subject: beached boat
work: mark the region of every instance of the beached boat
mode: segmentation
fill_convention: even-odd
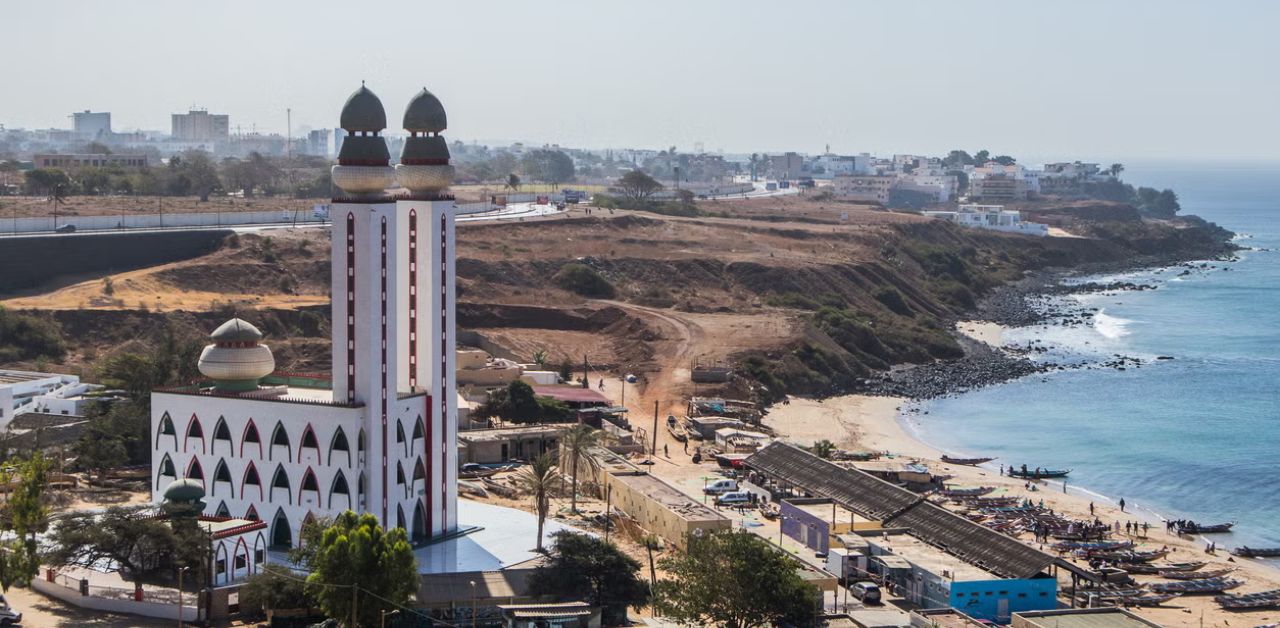
[[[1131,574],[1158,574],[1168,572],[1189,572],[1198,570],[1208,563],[1202,562],[1188,562],[1164,564],[1154,564],[1144,563],[1126,564],[1120,566]]]
[[[1251,548],[1242,546],[1231,550],[1231,554],[1238,557],[1251,558],[1263,558],[1280,557],[1280,548]]]
[[[1014,469],[1010,469],[1006,472],[1009,477],[1024,479],[1050,479],[1066,477],[1071,471],[1071,469],[1032,469],[1028,470]]]
[[[1280,607],[1280,589],[1272,590],[1248,594],[1229,594],[1217,596],[1213,599],[1226,609],[1260,609]]]
[[[772,503],[766,503],[760,506],[760,512],[762,516],[769,520],[774,520],[778,518],[780,514],[780,510],[778,506]]]
[[[999,508],[1015,506],[1021,502],[1023,498],[1016,496],[1001,496],[997,497],[972,497],[952,498],[952,500],[974,508]]]
[[[1087,597],[1079,597],[1080,602],[1097,606],[1153,607],[1161,605],[1179,596],[1179,594],[1173,593],[1156,594],[1148,593],[1139,593],[1131,595],[1100,597],[1095,596],[1092,600]]]
[[[993,457],[961,458],[943,455],[940,460],[945,463],[967,466],[974,466],[986,463],[997,459]]]
[[[1053,544],[1052,547],[1055,551],[1063,552],[1075,550],[1098,551],[1114,551],[1134,548],[1134,543],[1130,540],[1122,541],[1094,541],[1090,542],[1076,541],[1065,541]]]
[[[1226,578],[1215,578],[1211,579],[1160,583],[1150,585],[1151,591],[1159,593],[1204,594],[1217,593],[1236,588],[1244,584],[1242,580]]]
[[[1077,554],[1082,554],[1089,559],[1111,563],[1148,563],[1168,555],[1169,550],[1133,551],[1083,551],[1077,550]]]
[[[1225,576],[1233,572],[1235,569],[1227,568],[1202,571],[1171,571],[1159,572],[1159,576],[1167,579],[1184,581],[1217,578]]]
[[[1193,522],[1183,522],[1174,528],[1178,534],[1196,534],[1219,533],[1226,533],[1231,531],[1235,523],[1225,523],[1204,525]]]
[[[669,415],[667,418],[667,428],[672,437],[679,442],[687,442],[689,435],[687,430],[675,416]]]
[[[941,494],[946,497],[979,497],[995,491],[996,487],[987,487],[983,487],[946,489],[941,490]]]

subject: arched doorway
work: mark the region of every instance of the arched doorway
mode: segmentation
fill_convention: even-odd
[[[430,532],[427,528],[425,510],[422,501],[418,500],[415,508],[413,517],[412,538],[413,541],[424,541],[429,538]]]
[[[281,507],[277,512],[273,520],[271,532],[271,545],[274,547],[287,548],[293,548],[291,527],[287,517]]]

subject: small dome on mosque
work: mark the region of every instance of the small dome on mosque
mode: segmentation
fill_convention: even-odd
[[[363,85],[348,98],[342,110],[340,118],[340,127],[350,132],[378,132],[386,128],[387,124],[385,110],[379,98],[370,90]]]
[[[253,325],[239,318],[233,318],[220,325],[209,337],[216,342],[257,342],[263,338],[262,332]]]
[[[187,503],[196,502],[203,499],[206,495],[205,490],[199,481],[193,479],[185,478],[170,482],[163,492],[163,497],[166,502],[176,502]]]
[[[412,132],[423,132],[438,133],[444,131],[447,127],[447,117],[444,107],[438,98],[424,87],[410,102],[405,112],[403,120],[403,129]]]

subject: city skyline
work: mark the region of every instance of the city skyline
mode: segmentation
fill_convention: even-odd
[[[1088,3],[1066,7],[1007,5],[963,7],[929,2],[904,7],[820,2],[801,4],[780,21],[762,4],[711,3],[601,8],[588,4],[469,6],[426,6],[397,2],[373,6],[367,33],[351,27],[340,3],[229,4],[225,10],[174,28],[143,30],[162,17],[164,5],[147,0],[109,8],[52,2],[10,8],[14,32],[2,45],[12,58],[46,44],[51,31],[70,58],[89,58],[104,45],[115,49],[112,58],[138,60],[138,70],[111,72],[89,63],[60,66],[56,79],[40,64],[14,64],[9,84],[34,97],[0,101],[0,123],[11,128],[67,128],[74,111],[111,111],[115,129],[165,129],[170,115],[196,107],[231,115],[231,130],[286,133],[286,109],[292,109],[293,134],[331,126],[333,103],[363,80],[388,102],[406,102],[425,77],[441,97],[460,105],[449,130],[456,139],[498,138],[589,148],[695,146],[728,152],[840,152],[944,154],[953,147],[1019,156],[1029,161],[1069,158],[1108,160],[1171,158],[1262,160],[1279,158],[1280,124],[1271,113],[1280,103],[1280,91],[1266,63],[1280,52],[1264,30],[1278,9],[1261,3]],[[288,51],[263,60],[263,49]]]

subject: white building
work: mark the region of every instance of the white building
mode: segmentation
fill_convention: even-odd
[[[890,191],[896,182],[896,177],[888,175],[837,175],[833,180],[833,192],[836,199],[842,200],[879,203],[883,205],[888,203]]]
[[[81,383],[78,376],[10,370],[0,370],[0,429],[5,429],[13,419],[20,414],[37,412],[51,414],[82,416],[93,399],[84,395],[102,388],[96,385]]]
[[[933,195],[936,202],[944,203],[950,201],[957,195],[958,187],[957,177],[952,175],[936,174],[911,174],[902,176],[897,183],[899,188],[929,193]]]
[[[409,134],[398,166],[392,170],[382,132],[387,125],[382,103],[364,87],[349,97],[340,119],[346,133],[332,177],[339,194],[332,204],[333,376],[274,374],[274,361],[257,328],[236,318],[217,328],[199,360],[207,383],[155,391],[152,396],[153,501],[161,502],[163,489],[178,477],[196,480],[206,489],[207,514],[265,521],[267,545],[278,548],[296,546],[303,522],[349,509],[373,514],[385,527],[402,526],[417,543],[457,532],[457,398],[455,380],[454,201],[445,192],[453,172],[445,139],[446,113],[433,94],[423,89],[408,106],[403,123]],[[384,191],[399,185],[410,194],[392,200]]]
[[[984,205],[966,204],[959,206],[958,211],[926,211],[921,213],[926,216],[946,220],[965,227],[978,228],[1011,233],[1018,233],[1042,237],[1048,234],[1048,226],[1041,223],[1023,222],[1019,211],[1006,209],[999,205]]]

